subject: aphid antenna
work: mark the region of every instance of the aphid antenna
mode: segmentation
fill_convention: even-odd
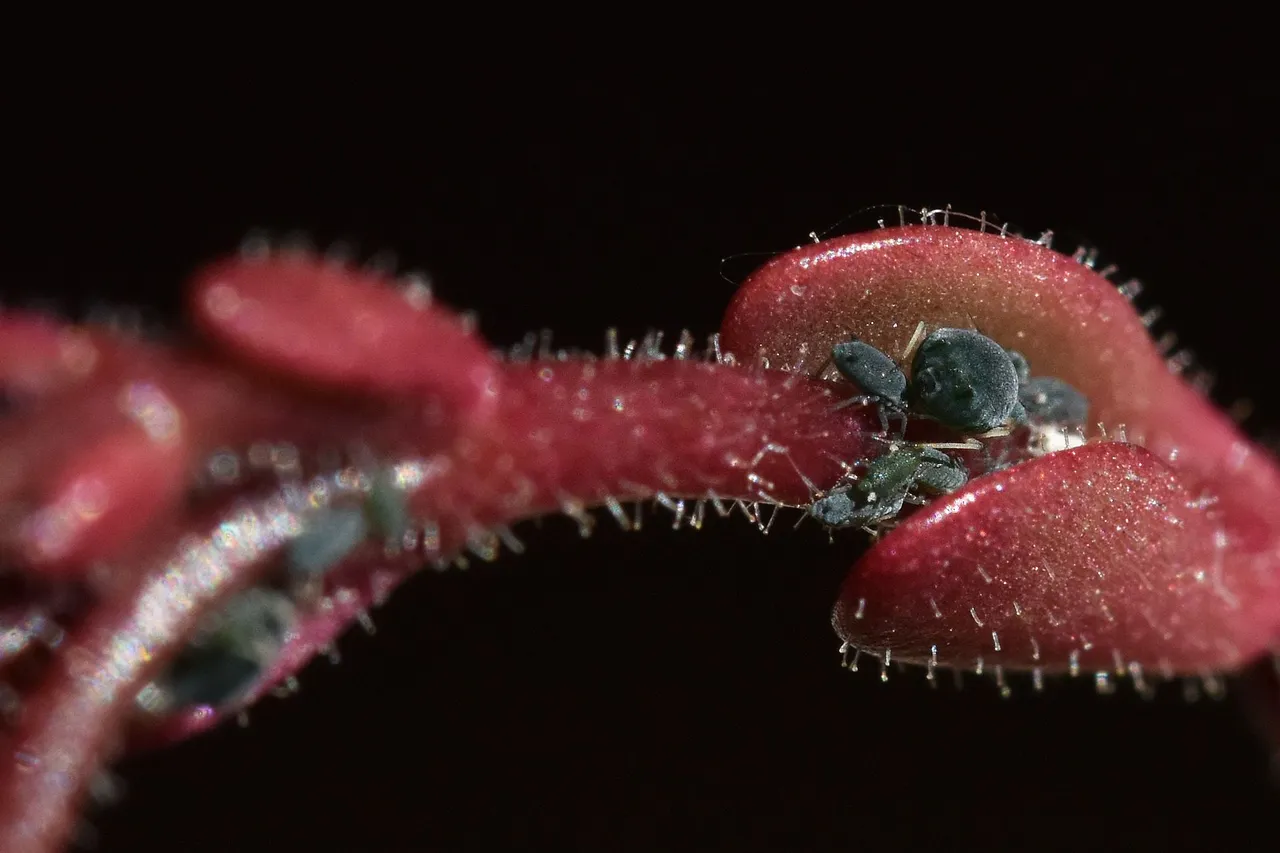
[[[963,442],[933,442],[919,443],[915,446],[925,448],[943,450],[968,450],[970,451],[983,449],[983,445],[975,438],[970,438]],[[1003,433],[1005,436],[1009,433]]]
[[[877,435],[871,435],[872,439],[887,445],[892,453],[896,451],[906,444],[915,447],[942,450],[980,450],[984,446],[975,438],[970,438],[962,442],[907,442],[900,439],[884,437]]]
[[[832,368],[833,360],[829,353],[826,358],[822,360],[817,370],[810,374],[813,378],[821,380],[825,378],[825,374]]]
[[[926,326],[925,321],[920,321],[917,325],[907,345],[902,357],[901,364],[906,365],[910,363],[920,345],[923,341],[925,336]]]
[[[810,355],[809,346],[807,342],[800,344],[795,360],[791,366],[784,368],[790,375],[784,383],[785,387],[789,388],[793,387],[801,375],[804,375],[805,367]]]

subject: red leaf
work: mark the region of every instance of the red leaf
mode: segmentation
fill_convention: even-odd
[[[1275,550],[1253,551],[1232,545],[1218,509],[1204,506],[1173,471],[1140,447],[1112,442],[1101,442],[1065,451],[977,479],[967,488],[929,505],[880,541],[849,575],[835,611],[836,630],[854,645],[900,660],[962,669],[1002,667],[1056,673],[1085,670],[1142,678],[1142,672],[1197,673],[1237,667],[1265,651],[1280,620],[1280,586]]]

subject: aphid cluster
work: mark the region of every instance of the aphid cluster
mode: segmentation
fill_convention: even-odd
[[[866,392],[841,404],[875,404],[889,452],[873,459],[862,460],[837,487],[817,496],[807,512],[829,528],[860,527],[873,529],[896,518],[906,503],[924,503],[923,497],[947,494],[960,488],[970,479],[966,465],[943,450],[982,448],[977,439],[1008,435],[1020,425],[1060,427],[1085,423],[1089,404],[1082,394],[1067,383],[1054,377],[1032,378],[1027,360],[1018,352],[1005,349],[992,339],[973,329],[939,328],[925,336],[925,324],[920,322],[901,360],[911,364],[910,378],[893,358],[867,343],[855,338],[834,345],[830,359],[840,374]],[[912,414],[958,433],[963,440],[955,443],[918,443],[905,440]],[[900,427],[894,439],[888,437],[890,415],[896,416]]]
[[[355,488],[356,501],[344,494],[334,503],[307,513],[304,529],[284,551],[279,569],[270,583],[250,588],[231,599],[221,610],[209,616],[163,674],[139,694],[139,706],[152,713],[169,713],[177,709],[204,706],[222,709],[241,701],[277,658],[297,624],[299,603],[317,594],[326,576],[366,541],[399,542],[410,527],[404,494],[391,472],[383,470],[371,476],[367,489]]]

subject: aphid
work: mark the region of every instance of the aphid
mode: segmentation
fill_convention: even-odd
[[[1025,359],[1013,356],[993,340],[974,330],[943,328],[930,333],[917,347],[909,346],[904,359],[911,357],[911,380],[890,357],[870,345],[855,339],[837,344],[832,350],[832,361],[842,375],[868,392],[867,397],[855,399],[879,402],[882,425],[887,433],[887,412],[905,414],[907,409],[965,433],[983,434],[1025,420],[1025,412],[1019,400],[1020,368],[1026,369]]]
[[[1025,409],[1027,422],[1034,425],[1082,425],[1087,422],[1089,404],[1084,395],[1068,383],[1055,377],[1031,377],[1029,364],[1023,354],[1009,349],[1007,353],[1016,370],[1019,380],[1019,401]]]
[[[1087,422],[1089,404],[1087,398],[1072,386],[1062,380],[1052,377],[1029,378],[1019,389],[1019,399],[1027,414],[1027,420],[1032,423],[1073,424],[1083,424]]]
[[[890,452],[865,464],[862,476],[851,485],[839,488],[816,500],[809,508],[809,514],[829,527],[841,528],[857,526],[867,527],[896,517],[915,489],[934,496],[956,491],[968,481],[967,471],[956,460],[935,448],[924,444],[890,444]]]
[[[368,537],[370,526],[362,506],[329,508],[319,511],[309,519],[306,530],[289,544],[287,551],[287,562],[290,573],[299,576],[316,576],[326,573],[344,560],[349,553]]]
[[[927,336],[916,352],[912,362],[912,377],[907,396],[912,407],[924,415],[963,432],[983,434],[1012,422],[1023,422],[1026,413],[1018,399],[1019,381],[1018,371],[1008,353],[993,340],[974,330],[943,328]]]
[[[388,472],[379,472],[374,478],[373,485],[361,504],[353,506],[329,507],[316,513],[309,519],[307,529],[289,544],[286,556],[287,568],[292,575],[307,578],[323,575],[343,561],[359,544],[375,533],[388,541],[401,539],[408,526],[408,513],[403,492],[397,487]]]
[[[835,344],[833,348],[831,360],[842,375],[868,393],[849,402],[878,402],[882,430],[888,433],[888,412],[905,415],[904,400],[908,385],[905,374],[891,358],[871,345],[856,339]]]
[[[245,694],[280,653],[289,630],[296,622],[296,609],[291,599],[283,593],[265,588],[250,588],[231,599],[223,609],[209,617],[161,676],[139,694],[138,703],[153,712],[165,712],[176,708],[200,706],[226,707]]]
[[[364,505],[365,514],[374,531],[388,540],[401,540],[409,527],[409,513],[404,491],[396,482],[390,471],[383,469],[376,474],[369,494]]]

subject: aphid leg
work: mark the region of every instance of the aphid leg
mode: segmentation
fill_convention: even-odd
[[[787,453],[786,457],[791,466],[806,487],[810,493],[810,501],[814,500],[822,494],[822,490],[818,489],[811,479],[801,471],[791,456]]]
[[[841,467],[844,472],[843,476],[839,482],[840,484],[856,482],[857,476],[855,472],[856,466],[824,450],[821,454]]]
[[[908,422],[908,415],[905,408],[885,398],[872,395],[860,395],[842,401],[834,406],[834,410],[839,410],[854,405],[876,405],[881,437],[887,439],[891,435],[890,426],[890,414],[899,417],[900,428],[896,433],[898,440],[904,440]]]
[[[873,544],[896,527],[898,523],[894,518],[886,518],[871,523],[862,527],[862,529],[869,534]]]
[[[831,492],[819,489],[816,485],[799,467],[793,458],[785,449],[781,451],[810,494],[810,499],[808,507],[812,507],[814,503],[828,496]],[[830,457],[840,465],[845,472],[832,488],[832,492],[849,481],[856,480],[853,467],[846,462],[834,457]],[[792,529],[797,529],[804,520],[811,514],[807,511],[803,511]],[[776,517],[776,506],[774,515]]]
[[[905,408],[897,405],[887,407],[882,404],[880,412],[880,417],[882,430],[886,436],[889,434],[888,425],[888,417],[886,413],[887,408],[899,418],[899,428],[895,436],[898,441],[905,441],[906,433],[908,428],[909,416]]]

